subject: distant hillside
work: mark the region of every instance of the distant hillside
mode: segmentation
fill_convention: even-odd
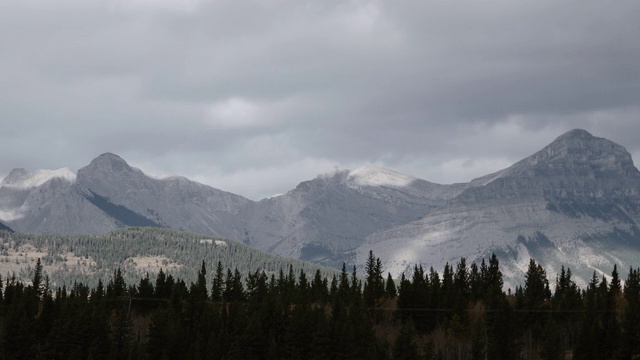
[[[201,268],[202,260],[206,263],[208,274],[212,275],[218,262],[222,263],[223,268],[237,269],[244,274],[260,269],[264,270],[268,273],[278,273],[280,269],[287,272],[290,264],[298,274],[300,269],[312,274],[318,269],[330,276],[337,273],[336,270],[305,262],[284,258],[257,250],[236,241],[168,229],[150,228],[129,228],[102,235],[86,236],[34,235],[6,232],[0,232],[0,273],[3,277],[15,274],[19,280],[27,281],[31,278],[36,259],[40,257],[46,273],[54,285],[71,284],[76,281],[95,286],[100,278],[105,282],[112,276],[115,269],[122,268],[126,281],[133,282],[137,281],[147,273],[153,275],[162,268],[164,272],[185,279],[195,278]]]

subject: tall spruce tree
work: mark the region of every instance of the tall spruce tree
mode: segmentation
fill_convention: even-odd
[[[387,278],[385,286],[385,296],[390,299],[394,299],[397,295],[397,291],[394,279],[392,277],[390,272],[389,271]]]
[[[40,297],[42,294],[42,290],[43,290],[42,286],[43,274],[43,266],[42,266],[40,258],[37,258],[36,267],[35,265],[34,274],[32,280],[32,285],[37,297]]]
[[[216,268],[215,274],[212,282],[212,286],[211,297],[214,302],[218,302],[222,300],[222,296],[224,288],[224,273],[221,261],[218,261]]]
[[[371,307],[375,305],[376,301],[383,297],[385,293],[385,288],[384,279],[382,273],[382,265],[379,258],[375,258],[372,251],[370,251],[365,267],[365,282],[363,292],[363,296],[366,306]]]

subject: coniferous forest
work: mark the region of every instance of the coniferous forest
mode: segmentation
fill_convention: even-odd
[[[69,287],[51,288],[39,259],[30,283],[25,284],[13,278],[3,279],[0,301],[0,357],[8,359],[568,359],[630,359],[640,357],[640,269],[631,269],[623,283],[615,267],[609,277],[595,275],[585,289],[578,288],[569,269],[563,269],[551,285],[542,266],[531,260],[522,286],[505,294],[498,259],[494,254],[487,262],[466,264],[465,258],[441,270],[415,268],[410,278],[404,276],[397,282],[385,275],[380,261],[371,252],[363,275],[344,266],[338,275],[326,277],[319,270],[310,274],[290,268],[271,273],[259,270],[243,275],[236,269],[225,268],[219,263],[209,271],[204,261],[196,278],[187,282],[160,271],[154,279],[145,276],[136,284],[127,284],[119,268],[104,284],[101,280],[93,289],[78,282]]]

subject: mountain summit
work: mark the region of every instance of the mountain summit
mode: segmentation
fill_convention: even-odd
[[[545,177],[562,176],[578,176],[588,178],[627,177],[640,178],[640,173],[634,166],[631,156],[624,147],[606,139],[593,136],[585,130],[577,129],[561,135],[550,144],[535,154],[515,164],[506,171],[509,176],[524,176],[528,177],[537,176]]]
[[[77,177],[77,184],[95,193],[109,195],[113,196],[117,194],[117,197],[129,191],[136,191],[148,187],[149,178],[139,169],[131,167],[126,161],[119,156],[111,153],[104,153],[91,161],[90,164],[78,170]]]
[[[105,153],[100,155],[91,161],[89,165],[79,171],[79,172],[108,172],[113,173],[128,172],[132,172],[133,168],[129,166],[127,162],[119,156],[112,153]]]
[[[606,139],[593,136],[585,130],[576,129],[563,134],[541,150],[505,169],[472,181],[468,189],[459,196],[457,201],[462,203],[483,202],[501,199],[517,198],[576,199],[618,197],[640,194],[640,173],[634,165],[630,154],[624,147]]]

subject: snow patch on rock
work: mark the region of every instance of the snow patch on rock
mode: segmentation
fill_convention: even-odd
[[[371,165],[367,165],[354,170],[349,173],[348,179],[352,184],[362,186],[377,186],[400,187],[404,187],[408,186],[416,180],[414,177],[390,170]]]

